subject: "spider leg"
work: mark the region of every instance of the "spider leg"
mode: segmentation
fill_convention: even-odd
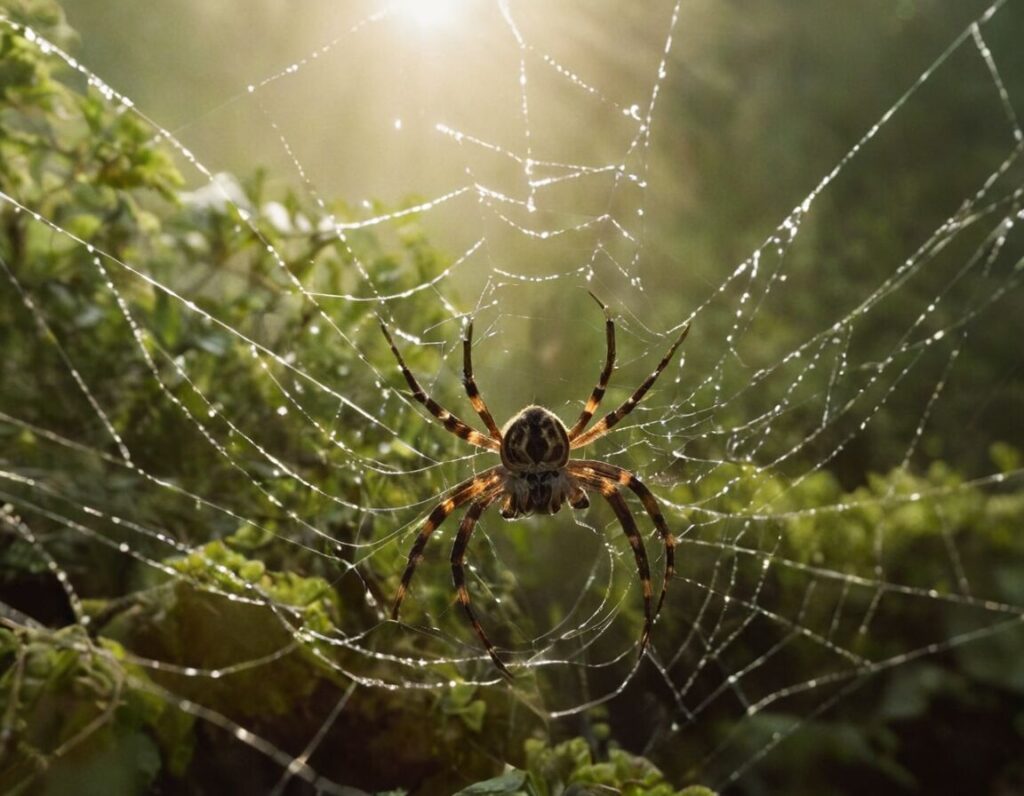
[[[590,460],[574,460],[569,462],[568,468],[571,473],[588,475],[594,473],[615,479],[619,484],[628,488],[640,499],[647,513],[653,521],[663,541],[665,549],[665,568],[662,589],[654,614],[656,618],[660,612],[666,596],[669,583],[675,571],[674,561],[675,539],[653,494],[634,474],[623,468],[605,462]]]
[[[639,644],[639,658],[643,656],[649,640],[653,619],[651,607],[652,601],[652,590],[648,560],[644,546],[635,521],[625,501],[620,493],[616,482],[602,475],[596,474],[581,477],[581,483],[592,490],[601,493],[610,505],[617,517],[633,550],[643,592],[645,621]]]
[[[598,303],[605,315],[606,337],[606,360],[597,382],[584,408],[576,422],[568,431],[568,436],[570,441],[574,440],[584,429],[595,413],[603,397],[613,370],[616,356],[615,333],[615,325],[611,314],[607,307],[591,292],[591,296]]]
[[[586,492],[580,485],[578,481],[574,478],[568,498],[569,504],[574,510],[582,510],[588,508],[590,504],[589,498]]]
[[[425,392],[405,363],[384,321],[380,319],[380,325],[383,333],[416,400],[425,406],[442,424],[450,432],[474,445],[496,451],[500,449],[500,442],[485,435],[473,429],[466,423],[439,404]]]
[[[588,431],[577,437],[571,443],[571,449],[577,449],[586,445],[601,437],[631,412],[644,396],[657,379],[668,364],[676,350],[685,339],[691,327],[687,324],[669,350],[655,369],[626,401],[613,411],[609,413]]]
[[[465,552],[476,524],[480,516],[498,496],[492,495],[478,500],[472,504],[462,519],[456,539],[451,552],[451,561],[453,580],[457,593],[457,597],[474,629],[496,667],[505,677],[512,679],[512,674],[498,656],[492,643],[486,635],[472,608],[469,593],[465,583],[464,564]]]
[[[432,533],[455,509],[480,495],[495,483],[499,468],[495,467],[481,473],[456,486],[442,502],[435,506],[426,519],[408,555],[408,562],[403,574],[391,611],[392,619],[398,619],[400,608],[418,563],[422,560],[424,548]]]
[[[471,350],[472,346],[473,324],[471,320],[468,324],[463,342],[463,381],[467,395],[473,407],[488,429],[492,438],[500,441],[502,437],[501,432],[480,393],[473,374]]]

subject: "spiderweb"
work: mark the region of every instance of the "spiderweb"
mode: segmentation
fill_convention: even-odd
[[[95,612],[76,584],[91,559],[152,573],[110,592],[136,596],[183,583],[212,608],[206,641],[224,637],[223,656],[124,643],[128,682],[270,759],[279,774],[278,793],[302,780],[328,792],[344,792],[324,744],[373,693],[446,697],[467,683],[480,686],[510,739],[522,708],[551,727],[576,722],[602,705],[643,734],[632,747],[672,764],[672,775],[721,788],[744,784],[777,747],[889,671],[1021,632],[1024,604],[977,567],[990,538],[954,532],[983,503],[1019,495],[1020,466],[994,467],[981,415],[1012,411],[1013,358],[1001,380],[977,381],[973,360],[1019,342],[1023,132],[1015,109],[1022,87],[1005,78],[998,46],[1015,20],[1003,1],[973,9],[865,122],[862,138],[844,141],[795,203],[758,243],[743,229],[740,262],[707,259],[666,238],[682,156],[665,103],[686,94],[688,47],[703,13],[680,2],[637,10],[561,10],[554,26],[543,4],[394,4],[338,14],[341,32],[277,69],[257,69],[233,98],[164,125],[92,69],[33,30],[2,20],[170,149],[189,183],[184,205],[228,212],[234,236],[264,246],[266,302],[225,315],[210,296],[245,296],[246,278],[206,253],[188,273],[170,272],[143,251],[99,249],[71,222],[5,193],[0,201],[90,274],[66,276],[65,292],[98,281],[97,307],[115,308],[121,319],[113,339],[93,340],[57,329],[60,297],[4,263],[2,283],[37,329],[40,357],[57,357],[68,378],[55,396],[69,422],[55,430],[0,404],[5,433],[31,437],[36,454],[0,455],[4,534],[22,541],[66,594],[77,645],[98,655]],[[691,336],[644,405],[587,454],[631,469],[652,488],[678,538],[677,571],[645,659],[635,660],[642,610],[631,551],[615,519],[601,507],[509,524],[489,512],[469,547],[470,588],[481,619],[518,676],[511,686],[498,677],[452,600],[446,562],[458,515],[433,535],[398,624],[386,618],[391,595],[418,526],[445,490],[494,461],[445,433],[411,401],[375,325],[382,316],[428,391],[455,413],[474,420],[460,391],[461,333],[474,318],[477,380],[498,420],[535,401],[571,420],[600,369],[603,320],[585,291],[606,301],[618,322],[620,360],[606,410],[638,384],[687,322]],[[224,691],[281,676],[294,659],[329,673],[334,686],[314,734],[297,741],[258,717],[233,715]],[[235,113],[275,182],[297,186],[304,210],[275,201],[253,206],[234,176],[233,156],[213,143]],[[297,555],[341,597],[343,618],[314,616],[261,576]],[[377,71],[385,88],[319,151],[309,130],[326,123],[325,71],[345,98],[346,82]],[[914,214],[901,190],[903,174],[957,156],[965,168],[929,189],[947,198],[942,217]],[[968,104],[985,156],[949,151],[940,144],[943,112]],[[644,44],[577,59],[562,41],[616,23]],[[166,342],[161,311],[209,334],[205,345],[177,353]],[[174,426],[154,425],[139,407],[119,404],[110,384],[142,389]],[[889,169],[892,194],[871,193],[871,207],[849,202],[861,175]],[[878,256],[869,226],[884,219],[901,228],[903,249]],[[341,263],[328,273],[315,253],[290,251],[292,233],[313,234]],[[843,488],[844,468],[855,454],[888,478]],[[228,537],[242,541],[253,578],[206,543]],[[163,451],[174,438],[211,456],[215,473]],[[234,644],[235,625],[259,614],[266,644]],[[4,607],[9,625],[36,628],[42,620],[25,604]],[[85,349],[108,345],[107,373],[80,370]],[[657,579],[662,561],[657,534],[636,504]],[[788,329],[778,321],[804,312],[818,298],[816,321]],[[418,248],[422,233],[450,258],[437,262]],[[914,570],[899,566],[910,554],[941,565]],[[75,482],[53,476],[55,460],[80,476]],[[396,263],[380,253],[404,247],[414,253]],[[629,48],[631,73],[610,78]],[[960,474],[929,467],[941,454]],[[902,153],[918,148],[927,154],[901,165]],[[352,205],[332,202],[339,182]]]

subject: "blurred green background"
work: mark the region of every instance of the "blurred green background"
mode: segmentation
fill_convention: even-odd
[[[229,182],[236,201],[224,204],[183,154],[9,24],[0,29],[0,192],[0,298],[0,594],[7,622],[0,638],[0,791],[15,793],[308,793],[315,773],[358,792],[671,794],[695,784],[737,793],[1024,793],[1024,556],[1022,470],[1024,383],[1020,233],[986,241],[997,220],[1021,210],[1020,146],[986,61],[968,36],[818,195],[811,192],[989,4],[969,2],[682,2],[649,144],[624,158],[646,185],[588,176],[544,193],[536,214],[466,194],[397,223],[350,231],[345,247],[308,220],[359,221],[480,183],[524,196],[523,166],[437,129],[441,124],[512,152],[561,163],[617,164],[638,127],[630,108],[646,108],[673,12],[672,4],[520,3],[507,8],[528,47],[521,51],[498,4],[466,2],[435,23],[370,3],[142,3],[2,0],[3,13],[57,42]],[[464,447],[379,385],[401,388],[369,302],[323,298],[320,312],[291,287],[363,297],[417,291],[483,237],[485,244],[433,288],[387,303],[387,316],[428,346],[401,341],[409,362],[448,406],[462,408],[455,311],[477,313],[477,378],[499,419],[533,400],[571,416],[592,385],[603,351],[602,319],[582,288],[592,286],[619,318],[621,366],[610,399],[624,398],[665,348],[667,332],[698,310],[682,370],[670,369],[637,417],[644,425],[613,436],[598,452],[646,477],[685,539],[671,599],[654,633],[662,669],[647,661],[617,699],[563,718],[558,713],[616,690],[628,672],[641,613],[628,554],[607,510],[510,526],[489,518],[474,543],[478,610],[500,647],[527,649],[569,615],[586,631],[555,648],[559,664],[523,669],[514,687],[475,685],[494,676],[485,660],[403,668],[388,655],[474,657],[475,638],[452,608],[444,534],[418,573],[403,626],[380,623],[411,539],[393,534],[428,510],[431,498],[469,473]],[[761,268],[788,276],[770,291],[756,284],[757,326],[729,345],[744,286],[726,280],[809,195],[816,197],[791,244],[764,246]],[[1024,8],[1010,1],[981,29],[1013,111],[1024,110]],[[827,388],[835,349],[807,376],[783,355],[839,322],[851,368],[845,380]],[[854,309],[964,206],[970,210],[898,287],[858,314]],[[604,213],[623,219],[639,246],[593,229],[552,239],[528,238],[520,229],[572,227]],[[848,417],[818,433],[824,394],[837,405],[860,398]],[[582,620],[607,597],[622,599],[603,633]],[[589,283],[576,271],[599,242],[603,249]],[[194,306],[118,267],[128,262]],[[527,65],[528,125],[519,93],[521,57]],[[758,419],[782,400],[790,408],[770,423]],[[368,631],[371,656],[347,645]],[[545,54],[586,82],[544,67]],[[609,573],[599,538],[615,539]],[[981,203],[965,204],[997,172]],[[288,767],[308,750],[310,769]],[[918,344],[942,330],[946,344]]]

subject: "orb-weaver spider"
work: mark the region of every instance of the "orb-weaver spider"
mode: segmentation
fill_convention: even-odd
[[[487,508],[500,500],[500,514],[508,520],[533,514],[556,514],[566,501],[575,510],[589,507],[588,492],[600,493],[609,502],[633,549],[643,592],[645,620],[639,644],[640,657],[645,651],[654,618],[660,612],[674,568],[674,538],[652,493],[635,475],[623,468],[597,460],[570,459],[570,451],[581,448],[602,437],[633,410],[663,371],[689,331],[688,323],[655,369],[625,402],[585,432],[603,397],[615,363],[615,326],[610,311],[594,296],[606,316],[606,361],[595,386],[576,422],[568,429],[556,415],[542,406],[528,405],[499,429],[477,387],[472,370],[472,321],[467,325],[463,343],[463,383],[471,404],[490,433],[481,434],[427,395],[402,358],[383,319],[380,327],[416,400],[454,434],[472,444],[499,453],[502,462],[458,484],[428,515],[409,553],[408,560],[392,609],[392,619],[398,619],[400,607],[426,544],[433,531],[459,506],[470,504],[460,524],[450,558],[458,600],[496,667],[506,676],[512,677],[474,614],[465,582],[464,554],[477,521]],[[648,561],[638,527],[619,489],[624,486],[636,494],[662,537],[665,548],[665,568],[662,590],[656,607],[652,613],[652,591]]]

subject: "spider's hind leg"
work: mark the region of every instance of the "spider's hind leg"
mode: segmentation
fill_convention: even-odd
[[[633,551],[643,595],[644,623],[639,642],[639,658],[643,657],[649,641],[654,618],[652,611],[652,591],[649,565],[645,548],[634,518],[618,489],[617,482],[601,474],[594,473],[583,477],[578,480],[588,489],[599,493],[606,499],[619,521]]]
[[[495,498],[485,498],[472,503],[460,525],[451,554],[451,561],[453,580],[456,589],[457,599],[495,666],[504,677],[512,680],[513,676],[499,656],[476,616],[471,604],[470,596],[466,585],[464,568],[465,552],[479,517],[493,501]]]
[[[481,494],[494,484],[497,468],[493,468],[463,482],[450,492],[446,498],[433,509],[422,526],[408,555],[407,564],[392,606],[391,619],[398,620],[401,606],[416,569],[423,556],[424,549],[431,535],[442,522],[457,508]]]

